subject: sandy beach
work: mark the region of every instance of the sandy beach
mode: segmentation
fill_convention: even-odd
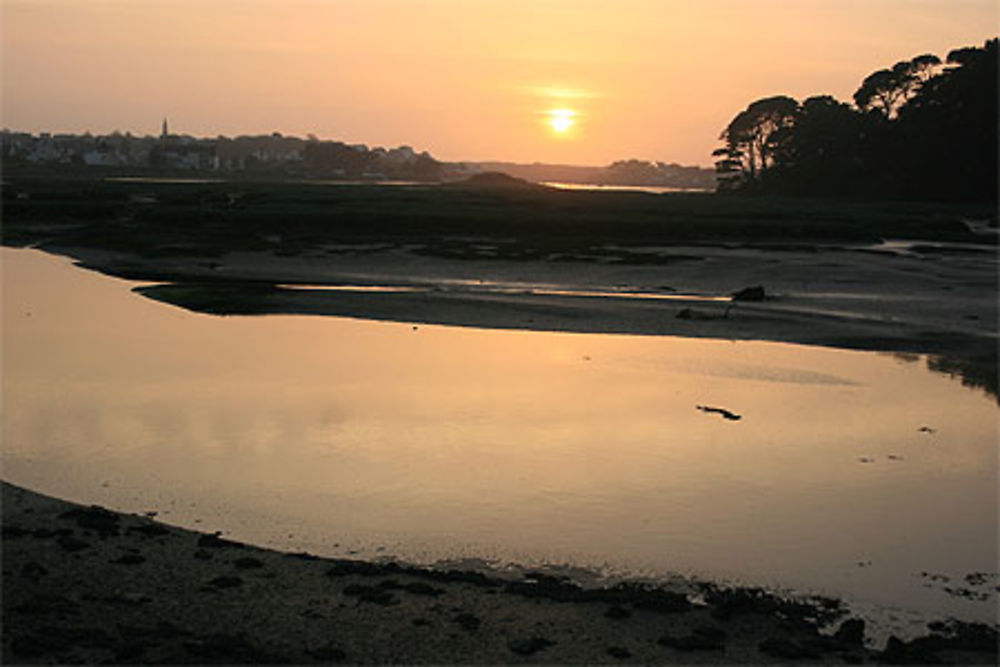
[[[813,663],[915,663],[996,664],[996,631],[985,626],[942,623],[926,636],[905,643],[893,638],[883,647],[864,646],[864,621],[849,618],[834,600],[788,601],[754,589],[723,589],[706,584],[684,592],[626,584],[604,589],[584,589],[558,578],[529,574],[517,581],[470,572],[427,570],[394,564],[322,559],[306,554],[287,554],[241,545],[214,534],[185,531],[142,517],[76,505],[3,484],[3,660],[5,664],[100,663],[186,664],[317,663],[400,664],[596,663],[721,664],[802,661]]]

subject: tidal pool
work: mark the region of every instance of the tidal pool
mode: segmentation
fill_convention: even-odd
[[[559,565],[615,576],[664,578],[674,573],[847,597],[858,605],[995,622],[997,598],[997,404],[991,397],[915,362],[887,355],[780,344],[658,337],[499,331],[301,316],[223,317],[197,314],[151,301],[129,291],[133,284],[76,268],[66,259],[31,250],[3,249],[3,479],[44,493],[130,512],[156,511],[160,520],[272,547],[334,556],[393,557],[414,563],[481,558],[494,564]],[[742,416],[736,421],[695,406],[719,407]]]

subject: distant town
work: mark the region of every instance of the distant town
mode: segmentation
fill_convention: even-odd
[[[102,173],[108,175],[214,176],[231,178],[336,179],[350,180],[435,182],[457,180],[489,170],[537,182],[561,182],[579,184],[670,187],[679,189],[714,190],[717,178],[713,169],[632,159],[601,166],[522,164],[506,162],[445,162],[405,145],[389,149],[320,139],[310,134],[304,139],[275,132],[268,135],[204,138],[172,133],[165,119],[159,136],[114,132],[108,135],[32,133],[0,130],[0,155],[5,173],[22,172]]]

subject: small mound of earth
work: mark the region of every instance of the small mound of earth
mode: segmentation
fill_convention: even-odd
[[[466,179],[448,184],[448,187],[453,187],[475,189],[502,190],[547,190],[551,188],[500,172],[483,172],[472,176]]]

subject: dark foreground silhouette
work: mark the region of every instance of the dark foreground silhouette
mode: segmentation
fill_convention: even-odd
[[[991,664],[997,660],[997,631],[989,626],[948,621],[931,623],[926,635],[907,641],[893,637],[875,647],[865,646],[866,622],[849,616],[839,601],[825,598],[789,599],[754,588],[729,588],[693,581],[685,590],[630,583],[589,590],[555,575],[531,571],[519,579],[469,571],[427,569],[395,563],[326,559],[254,548],[213,534],[196,533],[160,524],[146,518],[75,505],[2,484],[3,537],[2,660],[5,664],[44,663],[210,664],[415,663],[429,664],[588,663],[726,664],[805,660],[814,663],[920,663]]]
[[[944,61],[932,54],[924,54],[867,75],[853,96],[853,107],[827,95],[813,96],[800,103],[786,95],[759,99],[735,116],[722,133],[723,147],[715,151],[721,191],[845,196],[950,201],[997,201],[998,80],[998,41],[995,37],[980,47],[957,48],[948,53]]]

